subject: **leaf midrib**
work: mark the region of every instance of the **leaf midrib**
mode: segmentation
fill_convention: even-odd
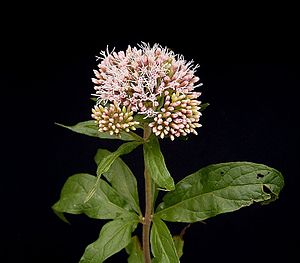
[[[222,188],[217,189],[209,192],[202,193],[198,195],[191,197],[187,199],[182,200],[179,202],[161,210],[156,213],[157,215],[161,213],[166,211],[167,210],[178,206],[185,202],[198,198],[202,196],[209,195],[209,194],[213,194],[222,190],[224,190],[231,187],[245,186],[250,185],[262,185],[260,186],[267,185],[273,185],[277,186],[276,184],[268,183],[267,184],[263,183],[252,183],[254,184],[249,184],[233,185],[229,185]],[[267,200],[268,200],[272,197],[270,196],[272,195],[268,194],[270,198],[266,199]],[[276,195],[274,192],[272,193]],[[231,200],[233,199],[228,199]],[[226,199],[225,197],[224,199]],[[238,200],[237,198],[236,200]]]
[[[141,214],[141,212],[139,208],[139,203],[135,198],[131,192],[129,188],[129,186],[126,182],[125,187],[126,188],[128,193],[129,193],[129,197],[126,196],[121,193],[120,193],[115,189],[119,195],[121,195],[124,199],[124,197],[130,201],[134,203],[134,204],[133,206],[130,202],[129,205],[139,214]],[[134,177],[133,173],[131,172],[129,168],[128,169],[128,174],[130,174],[130,176]],[[134,187],[136,191],[136,183],[134,186]],[[106,178],[105,174],[104,172],[104,175]]]
[[[117,231],[115,233],[112,237],[108,239],[106,243],[104,244],[103,249],[104,250],[106,245],[117,235],[124,229],[125,229],[126,226],[126,228],[130,225],[132,225],[136,222],[128,222],[126,223],[120,227],[121,228]],[[102,254],[102,260],[103,258],[103,252]],[[124,238],[120,239],[122,241],[123,239]],[[122,236],[124,237],[124,233]],[[106,257],[107,258],[110,256]]]
[[[159,241],[160,246],[164,252],[165,255],[168,255],[167,251],[165,250],[165,246],[164,246],[159,234],[157,233],[159,233],[158,228],[156,225],[156,235]]]
[[[97,191],[95,193],[95,197],[98,197],[98,199],[103,200],[105,200],[109,205],[113,207],[122,214],[130,213],[131,212],[122,207],[112,202],[107,196],[105,192],[102,192],[105,194],[101,195],[98,191],[100,190],[98,188]],[[81,213],[85,211],[83,210],[88,210],[95,209],[93,208],[99,209],[100,204],[98,205],[93,206],[89,208],[85,207],[85,203],[83,201],[83,203],[79,205],[82,205],[82,208],[78,210],[71,211],[75,212],[79,212]],[[89,190],[87,189],[85,184],[82,184],[77,181],[78,186],[82,188],[82,189],[87,195],[89,192]],[[90,182],[88,178],[86,177],[82,178],[82,179],[89,183]],[[71,196],[71,198],[73,193],[68,193],[67,196]],[[120,195],[113,189],[115,192],[114,194]],[[89,174],[85,174],[93,177],[95,177]],[[69,200],[70,197],[68,197]],[[101,182],[100,183],[101,185]]]

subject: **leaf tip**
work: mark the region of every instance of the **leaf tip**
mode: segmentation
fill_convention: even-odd
[[[55,204],[51,207],[53,211],[56,215],[57,216],[64,222],[70,225],[71,224],[67,219],[64,214],[64,213],[56,209],[55,207],[57,203]]]
[[[210,107],[210,103],[203,103],[205,104],[201,104],[200,107],[200,111],[204,111],[209,105]]]
[[[57,122],[54,122],[55,125],[60,126],[64,126],[64,125]]]
[[[65,128],[69,129],[69,126],[64,125],[57,122],[54,122],[55,125]]]

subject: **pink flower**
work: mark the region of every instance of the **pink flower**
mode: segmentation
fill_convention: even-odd
[[[126,51],[115,52],[103,51],[100,54],[101,61],[97,70],[94,70],[95,76],[92,80],[95,85],[95,96],[97,96],[97,105],[108,109],[112,104],[115,107],[125,107],[126,111],[129,109],[135,114],[140,114],[147,118],[151,118],[152,120],[149,125],[154,133],[162,138],[169,137],[173,140],[175,137],[184,136],[191,132],[196,134],[195,128],[200,127],[199,120],[201,114],[199,111],[201,102],[196,99],[202,94],[193,90],[202,84],[196,84],[200,79],[194,74],[199,65],[193,65],[193,61],[187,62],[182,55],[177,55],[166,47],[164,48],[157,44],[151,46],[143,42],[138,48],[128,46]],[[100,122],[96,119],[100,129],[104,130],[100,126]],[[95,112],[92,117],[95,118]]]

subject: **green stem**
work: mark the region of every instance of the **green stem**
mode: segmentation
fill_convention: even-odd
[[[152,191],[151,178],[149,172],[145,166],[144,176],[145,178],[145,213],[143,223],[143,247],[144,263],[151,263],[150,242],[149,243],[150,235],[150,229],[152,221]],[[145,124],[144,131],[144,140],[147,140],[151,134],[151,130],[149,126]]]

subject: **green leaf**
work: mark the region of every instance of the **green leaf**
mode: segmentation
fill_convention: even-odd
[[[205,110],[210,104],[211,103],[204,103],[200,105],[200,110],[201,112]]]
[[[128,216],[130,207],[128,205],[122,198],[110,185],[101,179],[94,195],[88,202],[84,202],[88,192],[95,183],[96,181],[96,177],[88,174],[77,174],[68,178],[68,179],[62,189],[59,201],[52,206],[53,210],[62,220],[67,221],[62,213],[79,214],[83,213],[92,218],[101,219],[113,219],[122,216]]]
[[[131,241],[127,247],[126,248],[126,252],[127,252],[129,256],[127,260],[128,262],[129,263],[142,263],[144,262],[143,253],[139,240],[137,236],[133,236],[131,239]]]
[[[225,163],[210,165],[185,178],[176,185],[175,191],[166,194],[157,210],[157,214],[164,220],[175,222],[193,222],[200,221],[224,213],[234,211],[257,202],[273,201],[277,198],[284,184],[284,180],[280,172],[263,164],[258,164],[247,162],[233,162],[229,163]]]
[[[137,225],[138,221],[138,217],[130,217],[128,218],[124,218],[116,219],[104,225],[100,232],[99,238],[93,243],[87,246],[83,255],[81,259],[80,258],[80,263],[101,263],[111,256],[118,252],[124,248],[130,243],[131,239],[131,234],[135,229]]]
[[[181,258],[183,254],[184,240],[180,237],[182,236],[177,235],[172,237],[174,238],[173,239],[174,243],[177,253],[178,257]]]
[[[74,132],[86,135],[93,137],[97,137],[103,139],[118,139],[126,141],[129,141],[142,140],[142,138],[136,134],[132,132],[121,132],[120,136],[114,135],[110,135],[109,133],[105,132],[99,132],[96,124],[94,120],[90,120],[88,121],[84,121],[72,126],[67,126],[62,124],[56,123],[55,124],[64,128],[66,128]]]
[[[143,129],[144,129],[144,125],[145,123],[149,123],[153,121],[153,118],[145,118],[145,115],[140,114],[136,114],[134,117],[134,121],[140,122],[139,123],[136,127]]]
[[[85,202],[86,202],[93,196],[98,184],[98,182],[102,174],[108,172],[111,166],[118,157],[129,153],[141,144],[144,142],[142,141],[135,141],[131,142],[128,142],[121,145],[116,151],[111,153],[101,160],[98,166],[97,171],[97,179],[94,186],[91,189],[89,193],[86,198]]]
[[[149,172],[151,177],[157,185],[159,187],[165,190],[170,191],[175,189],[173,178],[171,176],[166,166],[163,155],[161,152],[158,139],[157,138],[153,133],[150,137],[148,142],[144,144],[144,155],[145,167]]]
[[[107,172],[104,173],[105,178],[109,181],[112,186],[127,203],[131,205],[132,209],[141,215],[140,207],[139,206],[139,202],[136,179],[130,169],[121,159],[122,158],[117,158],[112,164]],[[96,164],[99,165],[102,159],[106,158],[107,156],[111,154],[108,150],[98,149],[95,159]]]
[[[151,186],[152,202],[152,207],[155,207],[156,200],[158,196],[159,190],[157,187],[156,183],[152,180],[154,179],[151,179]]]
[[[167,263],[174,263],[179,262],[179,259],[176,250],[174,242],[170,233],[169,230],[164,222],[157,217],[154,217],[150,235],[151,249],[152,253],[154,257],[154,261],[152,262]]]

